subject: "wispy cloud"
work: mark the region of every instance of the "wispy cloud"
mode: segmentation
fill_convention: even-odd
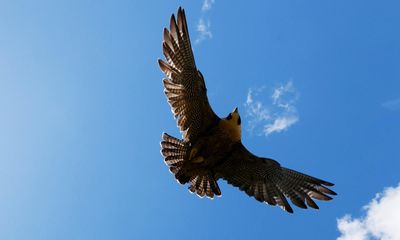
[[[202,6],[202,10],[203,12],[208,11],[211,9],[212,5],[213,3],[214,5],[215,0],[204,0]]]
[[[206,24],[204,19],[202,18],[200,18],[197,26],[197,30],[199,34],[196,40],[195,41],[196,44],[201,42],[206,39],[211,39],[212,37],[212,33],[210,30],[210,26],[211,24],[209,20],[207,22],[207,24]]]
[[[396,187],[390,187],[385,189],[382,193],[378,193],[374,199],[370,203],[363,207],[365,215],[359,218],[352,218],[349,214],[337,220],[337,226],[342,235],[336,240],[363,240],[374,239],[391,240],[400,239],[400,230],[399,226],[400,220],[400,184]]]
[[[398,98],[396,99],[390,100],[383,103],[382,106],[383,107],[386,109],[393,111],[400,110],[400,98]]]
[[[201,11],[202,9],[202,13],[197,25],[197,29],[198,35],[195,41],[195,45],[201,42],[206,39],[211,39],[213,35],[212,36],[211,27],[211,22],[209,18],[207,16],[207,12],[211,10],[212,6],[215,2],[215,0],[204,0],[202,6]]]
[[[295,115],[291,115],[287,116],[284,116],[276,118],[272,124],[267,124],[264,129],[265,134],[268,135],[274,132],[279,132],[283,131],[287,129],[292,125],[298,121],[298,117]]]
[[[296,123],[299,119],[298,113],[295,104],[298,98],[298,93],[294,86],[292,80],[269,91],[265,86],[254,90],[249,88],[245,105],[246,114],[248,129],[251,133],[255,133],[259,135],[265,135],[267,136],[275,132],[278,133],[286,130],[291,126]]]

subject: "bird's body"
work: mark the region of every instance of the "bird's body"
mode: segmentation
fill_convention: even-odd
[[[193,161],[197,158],[203,158],[205,163],[209,165],[213,165],[217,164],[221,161],[226,157],[227,152],[230,152],[234,144],[241,141],[240,137],[241,133],[240,125],[236,124],[233,119],[228,120],[226,119],[222,119],[207,132],[203,135],[192,145],[191,152],[189,159]]]
[[[161,152],[167,164],[179,183],[183,184],[190,183],[189,190],[201,197],[206,196],[210,198],[222,195],[217,182],[220,177],[259,201],[274,205],[278,205],[289,212],[294,212],[286,199],[287,196],[298,207],[307,208],[307,205],[313,208],[319,208],[312,199],[327,200],[332,199],[328,195],[335,195],[336,193],[324,186],[334,186],[330,183],[280,166],[278,162],[272,159],[257,157],[245,148],[241,141],[241,120],[237,108],[224,118],[217,117],[209,104],[206,93],[206,85],[202,74],[197,70],[192,52],[184,10],[179,8],[177,22],[173,14],[171,18],[170,30],[164,29],[163,52],[168,62],[159,60],[161,70],[165,73],[166,77],[163,81],[167,98],[182,133],[183,141],[164,133]]]
[[[183,157],[182,164],[178,172],[174,165],[170,171],[176,172],[177,181],[183,184],[191,181],[193,186],[200,184],[198,188],[192,188],[192,192],[196,192],[199,196],[203,197],[205,195],[212,198],[215,195],[221,195],[218,185],[216,182],[219,177],[214,170],[216,169],[227,160],[229,155],[240,142],[241,129],[240,124],[238,124],[239,115],[237,109],[230,114],[231,118],[220,119],[200,136],[190,144],[185,144],[185,153]],[[165,155],[172,153],[171,149],[166,147],[169,140],[165,139],[162,143],[163,149],[167,149],[162,153]],[[211,188],[207,189],[208,181],[215,185],[215,189]]]

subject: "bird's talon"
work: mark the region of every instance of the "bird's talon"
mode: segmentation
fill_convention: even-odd
[[[201,156],[197,157],[196,157],[191,161],[194,163],[200,163],[204,161],[204,158]]]
[[[194,158],[198,151],[197,148],[192,148],[190,154],[189,159],[192,160]]]

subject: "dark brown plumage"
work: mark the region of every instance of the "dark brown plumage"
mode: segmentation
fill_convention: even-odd
[[[165,73],[167,78],[163,79],[164,86],[166,95],[170,104],[172,111],[177,119],[178,125],[186,141],[193,143],[197,140],[198,136],[213,124],[219,120],[218,116],[214,113],[209,104],[206,93],[206,86],[201,72],[197,70],[191,46],[184,10],[179,7],[178,14],[178,22],[173,14],[170,21],[170,31],[164,27],[162,49],[167,62],[158,59],[161,70]]]
[[[266,202],[271,205],[277,205],[289,212],[294,212],[286,200],[285,196],[289,198],[295,205],[301,208],[307,208],[307,206],[318,209],[317,204],[311,199],[314,198],[320,200],[329,200],[333,199],[326,194],[335,195],[337,194],[324,186],[333,186],[332,183],[297,172],[280,166],[278,162],[271,159],[258,157],[249,152],[241,143],[237,143],[232,152],[227,157],[228,160],[224,162],[219,166],[215,170],[221,178],[225,179],[230,184],[237,187],[256,199],[261,202]]]
[[[179,183],[184,184],[189,183],[189,191],[201,197],[206,196],[210,198],[221,195],[217,180],[221,178],[261,202],[265,202],[271,205],[277,205],[289,212],[294,212],[287,200],[288,197],[293,204],[301,208],[319,208],[313,199],[324,200],[331,200],[330,195],[337,195],[325,186],[333,186],[332,183],[297,172],[283,167],[275,160],[257,157],[247,150],[241,142],[241,121],[237,108],[225,118],[219,118],[211,108],[207,98],[205,82],[201,73],[197,70],[190,42],[184,9],[178,8],[177,21],[173,14],[170,21],[170,30],[164,29],[163,40],[163,53],[167,62],[159,60],[159,64],[166,77],[163,81],[165,93],[183,136],[181,140],[164,133],[161,145],[161,152],[169,168]]]

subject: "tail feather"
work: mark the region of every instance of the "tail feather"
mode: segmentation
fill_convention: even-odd
[[[164,157],[165,162],[179,183],[184,184],[190,182],[189,191],[196,194],[200,197],[206,196],[212,199],[215,195],[220,197],[221,192],[217,183],[214,178],[213,174],[209,170],[205,169],[193,169],[189,171],[187,165],[185,165],[185,160],[188,159],[190,148],[189,144],[184,141],[171,136],[166,133],[164,133],[162,137],[161,146],[161,153]]]
[[[221,196],[221,192],[219,186],[210,172],[206,170],[202,170],[204,171],[199,172],[191,177],[190,182],[189,191],[193,193],[196,193],[199,197],[203,197],[206,196],[210,198],[212,198],[215,196]]]

